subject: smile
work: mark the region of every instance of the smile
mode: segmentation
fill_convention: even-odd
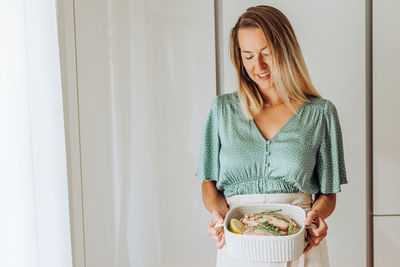
[[[260,74],[256,75],[260,77],[260,78],[264,78],[270,75],[270,72],[266,72],[268,73]]]

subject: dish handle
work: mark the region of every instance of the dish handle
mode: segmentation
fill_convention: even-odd
[[[310,226],[306,227],[305,236],[305,242],[304,249],[306,248],[308,244],[307,237],[308,232],[307,229],[316,229],[318,228],[316,224],[312,223]]]
[[[216,223],[214,226],[214,228],[223,227],[224,227],[224,223]]]

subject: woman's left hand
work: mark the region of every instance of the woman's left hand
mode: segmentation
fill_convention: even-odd
[[[322,240],[326,237],[327,233],[328,227],[323,218],[316,212],[312,210],[307,213],[307,216],[305,220],[305,226],[311,226],[312,223],[316,225],[316,228],[311,228],[307,229],[307,239],[308,243],[306,247],[303,252],[303,254],[307,253],[313,247],[315,247],[319,245]]]

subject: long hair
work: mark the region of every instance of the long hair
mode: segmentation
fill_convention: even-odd
[[[261,5],[262,6],[252,7],[248,8],[246,12],[241,15],[230,33],[230,56],[237,73],[238,81],[238,94],[242,107],[247,119],[253,119],[255,115],[261,112],[264,101],[256,83],[250,79],[244,67],[241,56],[241,52],[238,40],[238,33],[239,29],[250,28],[258,28],[262,30],[265,36],[268,46],[271,50],[271,54],[273,66],[271,73],[272,80],[282,101],[294,112],[293,108],[290,101],[297,101],[301,104],[308,102],[307,96],[310,95],[322,98],[312,84],[301,50],[292,27],[286,16],[280,11],[274,7]]]

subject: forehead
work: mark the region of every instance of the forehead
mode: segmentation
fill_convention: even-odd
[[[267,47],[267,41],[265,37],[264,32],[259,28],[251,27],[253,28],[243,28],[238,30],[238,41],[241,51],[246,52],[244,51],[251,52],[256,52],[261,50]]]

